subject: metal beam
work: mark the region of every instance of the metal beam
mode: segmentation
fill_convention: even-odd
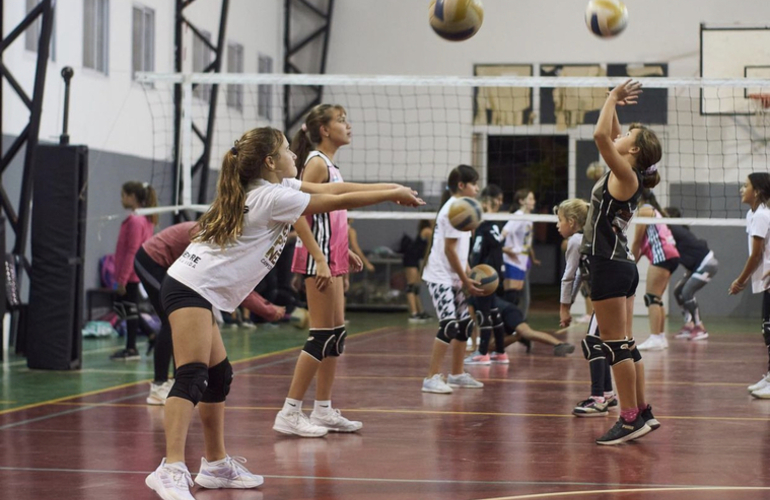
[[[202,41],[214,54],[214,60],[202,72],[220,73],[226,42],[225,37],[229,4],[229,0],[222,0],[218,35],[216,45],[212,44],[194,24],[184,16],[184,10],[197,0],[176,0],[175,33],[175,71],[179,73],[183,72],[183,30],[185,26],[189,27],[195,36]],[[211,157],[211,150],[218,97],[219,85],[213,84],[209,96],[209,109],[205,134],[201,131],[197,125],[193,124],[194,135],[203,143],[203,152],[193,172],[199,176],[198,204],[204,204],[208,202],[209,161]],[[176,195],[178,199],[171,201],[175,204],[179,204],[181,200],[182,184],[185,180],[180,178],[177,166],[181,164],[182,92],[181,84],[175,84],[174,91],[174,121],[173,182],[178,188]],[[191,214],[180,213],[175,216],[175,221],[188,220],[192,218]]]
[[[325,11],[315,5],[308,0],[284,0],[284,62],[283,69],[284,73],[308,73],[321,74],[325,73],[334,4],[334,0],[327,0]],[[301,88],[300,87],[285,85],[284,90],[283,118],[285,131],[288,135],[304,116],[306,112],[314,106],[322,102],[323,94],[323,87],[302,87],[306,93],[308,88],[312,91],[313,96],[309,103],[294,102],[292,90]],[[295,9],[310,13],[318,19],[321,23],[320,27],[307,29],[307,33],[294,43],[292,39],[292,17],[295,13]],[[319,60],[314,59],[312,64],[307,67],[300,67],[298,63],[292,59],[309,47],[316,47],[320,42],[322,55]]]

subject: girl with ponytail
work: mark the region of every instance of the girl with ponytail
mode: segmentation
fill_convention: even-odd
[[[212,308],[230,312],[236,309],[276,263],[282,251],[292,224],[303,215],[355,208],[392,200],[408,207],[424,204],[410,188],[392,184],[367,185],[347,183],[315,184],[296,180],[295,156],[282,132],[269,127],[249,130],[225,153],[214,202],[199,222],[200,229],[187,248],[168,270],[160,291],[162,307],[168,318],[172,332],[176,377],[165,404],[166,454],[159,467],[145,479],[146,484],[163,498],[193,500],[189,489],[194,483],[184,462],[187,433],[196,405],[203,425],[205,452],[195,483],[205,488],[253,488],[263,484],[263,478],[248,471],[239,460],[231,458],[226,451],[224,441],[225,401],[233,379],[233,373]]]
[[[126,347],[117,351],[109,357],[113,360],[139,360],[140,356],[136,347],[136,338],[141,323],[142,328],[151,338],[155,333],[142,319],[138,312],[139,290],[139,278],[134,270],[133,264],[136,253],[147,240],[151,238],[158,220],[158,214],[146,216],[137,215],[133,210],[157,206],[157,198],[154,189],[147,183],[128,181],[121,186],[121,202],[124,208],[132,211],[122,223],[117,240],[115,255],[115,292],[117,297],[114,303],[115,310],[126,322]]]

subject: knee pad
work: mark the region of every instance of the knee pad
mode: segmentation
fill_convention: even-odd
[[[345,325],[334,328],[334,341],[329,344],[329,350],[324,356],[332,356],[337,357],[341,355],[344,351],[345,339],[347,334]]]
[[[138,308],[136,302],[122,301],[116,301],[113,305],[113,309],[118,316],[121,320],[125,320],[134,319],[138,318]]]
[[[229,393],[231,384],[234,377],[232,366],[226,357],[222,362],[208,369],[208,386],[202,397],[201,402],[208,403],[220,403],[225,401],[226,397]]]
[[[581,341],[581,346],[585,359],[591,362],[597,359],[603,359],[605,356],[602,346],[602,341],[598,336],[588,335]]]
[[[609,340],[602,343],[602,349],[607,360],[610,365],[613,366],[624,361],[629,360],[633,358],[632,350],[637,350],[633,348],[633,341],[626,338],[622,340]]]
[[[763,322],[763,331],[762,329],[763,336],[766,346],[770,346],[770,322]]]
[[[175,382],[167,397],[176,397],[190,401],[195,406],[200,402],[207,389],[209,374],[209,369],[205,363],[189,363],[179,367],[176,372],[175,377]]]
[[[660,296],[649,293],[644,294],[644,300],[645,306],[649,308],[651,305],[663,306],[663,302]]]
[[[458,322],[458,329],[459,331],[455,339],[459,341],[464,342],[471,338],[475,323],[472,318],[468,317],[463,319]]]
[[[457,338],[460,332],[460,326],[458,321],[454,319],[448,319],[446,320],[441,320],[436,338],[442,342],[449,344],[453,338]]]
[[[419,295],[420,289],[420,285],[418,284],[407,284],[406,287],[406,293],[411,293],[417,295]]]
[[[495,327],[503,324],[503,319],[501,314],[498,308],[492,308],[490,311],[490,317],[492,324],[493,327]]]
[[[479,328],[493,327],[494,323],[493,322],[493,314],[491,309],[489,315],[485,315],[481,312],[477,311],[475,323],[479,326]],[[472,332],[472,326],[471,329]]]
[[[302,350],[318,361],[322,361],[328,354],[330,346],[335,342],[335,335],[333,329],[310,329],[309,336]]]

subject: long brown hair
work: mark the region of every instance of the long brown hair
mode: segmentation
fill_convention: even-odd
[[[764,172],[755,172],[748,175],[749,181],[757,194],[757,197],[762,204],[767,204],[768,200],[770,200],[770,173]]]
[[[262,169],[268,157],[278,156],[284,137],[282,132],[269,126],[247,131],[224,156],[217,186],[217,194],[210,208],[199,220],[200,229],[192,241],[213,243],[223,247],[236,241],[242,235],[244,218],[247,186],[261,176]]]
[[[665,209],[661,207],[654,194],[650,189],[644,188],[641,195],[641,200],[649,204],[664,217],[668,217],[669,215]]]
[[[144,183],[135,181],[130,181],[122,184],[122,192],[128,195],[133,195],[139,204],[141,208],[158,207],[156,193],[152,186],[148,183]],[[153,225],[157,225],[159,217],[157,213],[145,216]]]
[[[657,167],[651,168],[659,162],[662,156],[662,148],[659,140],[654,131],[639,123],[634,123],[630,125],[629,130],[637,129],[640,131],[637,135],[635,145],[640,149],[636,156],[635,168],[641,173],[643,187],[649,189],[654,188],[660,181],[660,175]]]
[[[306,117],[301,128],[293,137],[290,147],[297,157],[295,164],[297,168],[297,178],[300,179],[308,156],[322,141],[321,126],[328,126],[333,119],[335,111],[345,114],[345,109],[341,105],[321,104],[312,108]]]

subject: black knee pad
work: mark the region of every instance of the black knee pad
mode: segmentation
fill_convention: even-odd
[[[624,361],[631,360],[633,357],[632,350],[637,350],[633,348],[633,341],[626,338],[622,340],[610,340],[602,342],[602,348],[605,356],[609,364],[613,366]]]
[[[491,309],[489,315],[485,315],[479,311],[477,311],[476,319],[476,323],[480,328],[484,328],[488,327],[490,328],[494,326],[493,319],[493,314]]]
[[[220,403],[225,401],[226,397],[229,393],[231,384],[234,377],[232,366],[226,357],[222,362],[208,369],[208,386],[202,397],[201,402],[208,403]]]
[[[602,347],[602,341],[598,336],[592,335],[588,335],[581,341],[581,346],[585,359],[591,362],[597,359],[606,358]]]
[[[347,334],[345,325],[334,328],[334,341],[329,344],[329,349],[325,356],[331,356],[338,357],[343,353],[345,344],[345,339]]]
[[[187,400],[196,405],[201,401],[204,393],[207,389],[209,374],[208,366],[204,363],[189,363],[179,367],[176,372],[174,384],[167,397],[176,397]]]
[[[763,336],[766,346],[770,347],[770,322],[763,322],[762,329]]]
[[[503,323],[503,319],[501,314],[498,308],[494,308],[490,309],[490,316],[493,328],[494,327],[504,324]]]
[[[411,293],[417,295],[419,295],[420,289],[420,285],[416,284],[407,284],[406,287],[406,293]]]
[[[138,308],[136,302],[124,301],[115,301],[113,305],[113,310],[118,316],[121,320],[135,319],[138,318]]]
[[[335,342],[335,335],[333,329],[310,329],[309,336],[302,350],[320,362],[328,355],[330,346]]]
[[[649,293],[644,294],[644,300],[645,306],[649,308],[652,305],[663,306],[663,302],[660,296]]]
[[[455,339],[462,342],[466,342],[472,335],[473,330],[475,326],[475,323],[472,318],[468,317],[463,319],[458,322],[458,329],[459,331]]]
[[[441,320],[436,338],[442,342],[449,344],[453,338],[457,338],[460,332],[459,322],[454,319],[449,319],[445,320]]]

